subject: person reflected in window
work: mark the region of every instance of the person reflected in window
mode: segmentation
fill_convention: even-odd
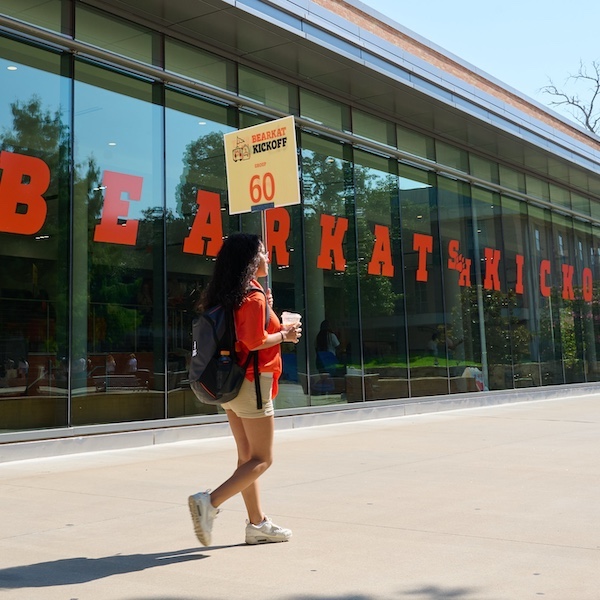
[[[116,362],[112,354],[109,354],[106,358],[106,374],[110,375],[114,375],[116,371]]]
[[[127,365],[127,372],[130,373],[136,373],[138,369],[138,363],[135,353],[130,353],[129,358]]]
[[[427,344],[427,350],[429,355],[434,357],[434,365],[439,365],[439,359],[438,361],[439,351],[439,334],[437,331],[432,334],[431,338]]]
[[[323,320],[320,326],[320,330],[317,335],[315,345],[317,359],[316,360],[317,368],[319,372],[334,375],[338,363],[337,356],[337,350],[340,346],[340,342],[338,338],[331,328],[328,320]]]
[[[27,379],[29,371],[29,364],[25,357],[21,357],[18,362],[18,377]]]

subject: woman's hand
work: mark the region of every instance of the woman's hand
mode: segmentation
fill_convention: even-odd
[[[273,297],[271,288],[268,288],[267,291],[266,296],[267,302],[270,308],[273,308]]]
[[[300,324],[295,325],[291,325],[284,327],[282,327],[281,332],[283,336],[284,341],[289,342],[298,343],[301,336],[302,329]]]

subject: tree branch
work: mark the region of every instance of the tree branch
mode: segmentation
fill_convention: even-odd
[[[576,74],[569,74],[565,82],[565,86],[569,84],[577,86],[587,83],[586,96],[583,100],[578,93],[569,93],[563,88],[559,88],[550,78],[548,85],[541,88],[541,92],[556,98],[549,103],[550,106],[565,107],[573,118],[591,132],[596,133],[600,130],[600,61],[593,60],[589,69],[581,60]]]

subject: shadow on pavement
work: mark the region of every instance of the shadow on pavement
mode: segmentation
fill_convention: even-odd
[[[209,556],[198,552],[198,547],[170,552],[163,552],[151,554],[144,554],[116,555],[98,558],[74,557],[33,564],[0,569],[0,589],[9,589],[47,587],[83,583],[125,573],[135,572],[170,564],[203,559]],[[211,551],[220,547],[210,547]]]
[[[415,600],[444,600],[461,599],[468,600],[475,599],[474,593],[480,593],[480,591],[474,588],[467,588],[463,587],[457,588],[444,588],[436,586],[424,586],[424,587],[400,593],[400,597],[411,597]]]
[[[330,596],[320,595],[303,595],[290,597],[289,600],[400,600],[403,598],[410,598],[413,600],[475,600],[475,594],[479,592],[474,588],[445,588],[429,585],[417,589],[406,591],[399,591],[393,599],[388,597],[384,598],[376,595],[354,594],[346,594]]]

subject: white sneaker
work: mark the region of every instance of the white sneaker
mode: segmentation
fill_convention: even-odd
[[[271,522],[270,518],[266,517],[259,525],[255,525],[247,521],[246,530],[246,544],[258,544],[288,541],[292,535],[292,531],[281,527]]]
[[[195,534],[202,545],[207,546],[211,544],[212,527],[215,518],[220,511],[212,506],[210,499],[210,489],[209,491],[196,493],[188,498],[188,503],[194,527]]]

